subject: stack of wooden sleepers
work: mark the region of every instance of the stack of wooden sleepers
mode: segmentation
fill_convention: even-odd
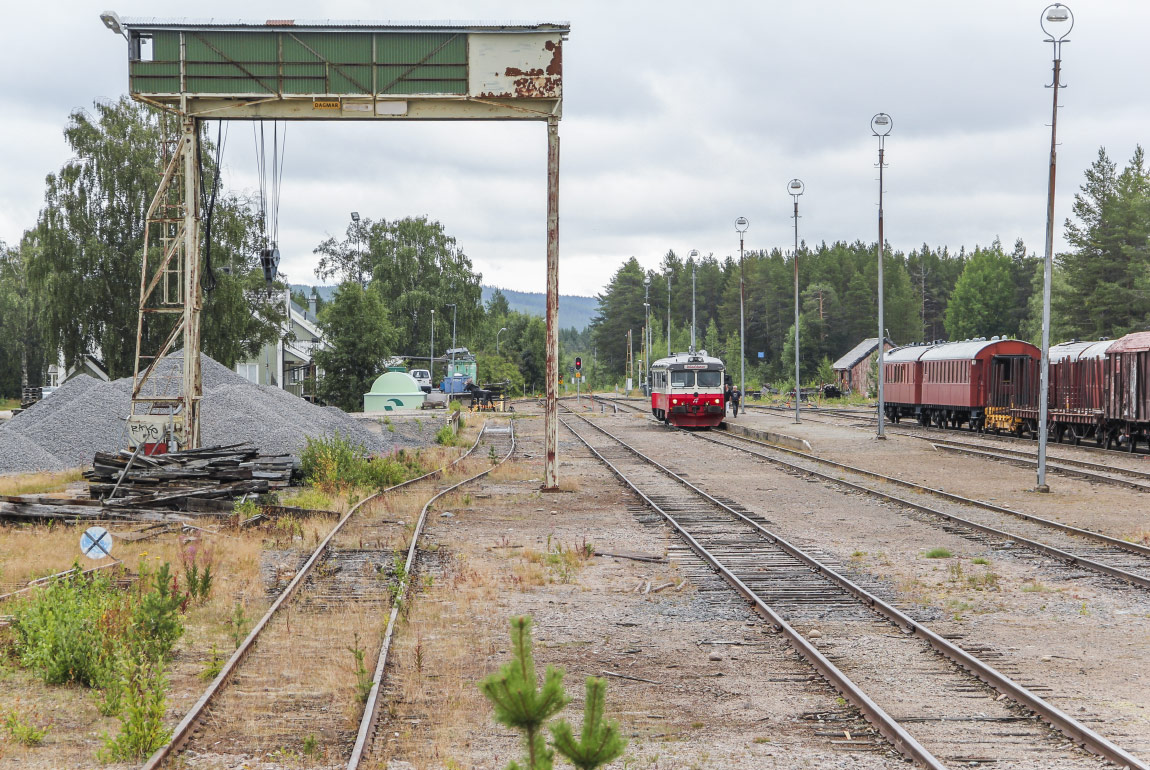
[[[148,456],[127,451],[95,454],[92,469],[83,473],[89,484],[90,499],[58,498],[40,495],[0,496],[0,518],[31,519],[130,519],[159,521],[231,512],[235,498],[263,493],[289,485],[292,469],[292,456],[261,456],[256,448],[248,444],[225,445]]]

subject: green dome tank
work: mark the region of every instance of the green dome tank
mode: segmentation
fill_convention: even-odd
[[[382,374],[375,380],[369,392],[364,394],[364,412],[374,412],[395,411],[399,409],[419,409],[425,400],[425,395],[413,377],[407,373],[390,371]]]

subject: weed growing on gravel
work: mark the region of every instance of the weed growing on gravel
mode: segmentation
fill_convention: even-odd
[[[948,578],[950,582],[961,582],[964,576],[964,573],[961,561],[957,560],[948,566]]]
[[[39,728],[24,719],[14,710],[10,710],[5,721],[5,725],[11,738],[21,745],[32,747],[40,745],[47,734],[48,728]]]
[[[306,481],[328,494],[341,494],[357,487],[369,489],[383,489],[418,475],[422,470],[414,460],[401,452],[383,457],[371,457],[364,445],[338,433],[320,438],[306,437],[306,445],[300,456],[302,475]]]
[[[346,648],[352,653],[355,663],[354,673],[356,680],[355,688],[358,701],[365,704],[369,696],[372,686],[372,677],[365,665],[365,649],[358,645],[358,631],[354,636],[353,645]]]
[[[925,557],[929,559],[951,558],[954,555],[951,551],[945,548],[940,547],[938,548],[934,548],[926,552]]]
[[[976,590],[995,590],[998,586],[998,575],[989,569],[984,572],[976,575],[972,575],[967,578],[967,582],[970,587]]]
[[[180,551],[180,558],[189,594],[192,600],[202,605],[209,599],[213,585],[213,577],[212,568],[215,560],[212,550],[205,545],[193,541]]]
[[[281,495],[279,501],[281,505],[312,510],[330,510],[334,504],[332,498],[315,487],[305,487],[295,491],[290,495]]]
[[[227,624],[229,628],[229,636],[233,640],[235,649],[238,649],[247,635],[247,625],[250,619],[246,617],[244,611],[245,607],[243,601],[236,601],[233,607],[232,615],[229,619]]]
[[[201,680],[209,682],[215,679],[219,674],[223,667],[225,660],[214,643],[211,648],[209,660],[199,675]]]
[[[316,757],[319,753],[318,741],[315,736],[310,734],[303,739],[301,748],[304,755],[310,757]]]
[[[1045,593],[1051,590],[1048,586],[1035,579],[1028,582],[1022,586],[1021,591],[1026,592]]]
[[[975,557],[972,561],[973,564],[980,565],[989,565],[990,561],[986,558],[982,557]]]
[[[49,473],[45,472],[13,475],[0,478],[0,495],[21,495],[53,492],[62,490],[69,484],[83,479],[81,467],[66,471]]]

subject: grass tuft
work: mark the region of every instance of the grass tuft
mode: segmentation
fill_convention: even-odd
[[[938,548],[934,548],[926,552],[925,557],[929,559],[950,558],[954,555],[950,550],[940,547]]]

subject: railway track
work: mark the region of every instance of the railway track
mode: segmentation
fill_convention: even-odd
[[[927,768],[1002,762],[1012,767],[1099,767],[1103,759],[1128,768],[1148,768],[1146,764],[973,655],[965,651],[768,529],[772,523],[757,513],[739,509],[707,493],[584,416],[574,415],[577,420],[564,419],[566,427],[670,525],[700,558],[709,564],[792,644],[795,650],[850,702],[899,753]],[[815,622],[822,631],[817,642],[807,638]],[[1093,757],[1072,747],[1065,739],[1097,756]]]
[[[514,449],[513,425],[495,428],[490,418],[467,452],[441,468],[363,498],[344,515],[308,557],[174,730],[170,741],[151,755],[142,768],[215,766],[221,758],[234,764],[234,755],[270,754],[310,737],[322,751],[352,756],[347,768],[356,769],[372,736],[379,705],[378,695],[398,611],[405,595],[427,511],[437,499],[484,475],[511,456]],[[355,655],[360,662],[376,661],[369,689],[360,677],[366,698],[355,743],[351,743],[345,724],[361,703],[346,694],[350,683],[346,672]],[[398,511],[416,508],[424,503],[413,522],[396,516]],[[497,463],[477,450],[486,445],[496,453]],[[449,474],[463,474],[462,480],[436,484]],[[382,609],[391,608],[386,628],[381,628]]]
[[[970,535],[1022,546],[1040,555],[1144,589],[1150,589],[1150,547],[959,495],[803,452],[778,446],[735,434],[714,431],[703,433],[683,431],[685,435],[750,454],[785,470],[812,475],[826,482],[894,503],[921,516],[928,523],[960,528]],[[940,501],[938,505],[927,505],[899,494],[899,489],[909,489]],[[819,467],[833,470],[835,475],[824,472]],[[627,403],[626,408],[639,409]]]
[[[1027,438],[1004,434],[987,433],[975,434],[967,430],[942,429],[920,426],[912,422],[902,422],[895,424],[887,420],[885,424],[885,430],[890,433],[929,440],[928,435],[976,435],[990,443],[999,444],[1018,444],[1032,447],[1036,442],[1036,438]],[[814,409],[803,409],[802,419],[833,424],[839,424],[819,417],[829,417],[873,423],[878,422],[873,410],[863,411],[828,408]],[[1108,449],[1104,447],[1085,443],[1075,444],[1049,441],[1049,448],[1064,448],[1110,458],[1120,457],[1137,458],[1136,462],[1143,463],[1150,452],[1138,448],[1133,452],[1122,449]],[[793,410],[760,404],[747,406],[750,410],[789,415]]]

